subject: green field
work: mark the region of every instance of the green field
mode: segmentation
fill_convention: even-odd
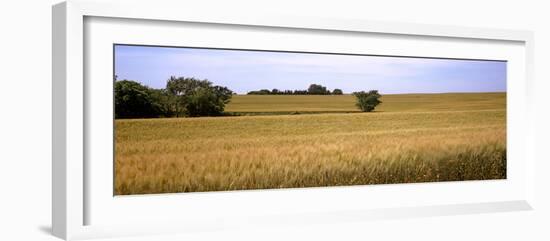
[[[185,192],[353,185],[444,181],[500,179],[506,178],[506,93],[472,93],[468,94],[423,94],[385,95],[380,99],[384,102],[372,113],[359,113],[354,105],[354,97],[349,95],[335,96],[286,96],[236,95],[226,107],[226,111],[240,116],[119,120],[115,120],[115,195],[130,194]]]

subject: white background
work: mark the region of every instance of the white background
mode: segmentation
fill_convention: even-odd
[[[550,93],[550,76],[546,67],[550,52],[550,16],[545,1],[462,0],[458,1],[417,0],[353,1],[299,1],[294,0],[244,1],[238,0],[213,2],[213,1],[188,2],[195,7],[209,8],[212,14],[224,11],[233,11],[237,13],[260,12],[308,16],[427,23],[481,27],[527,29],[535,31],[535,73],[537,122],[537,193],[535,205],[536,211],[526,212],[470,215],[370,222],[358,222],[324,225],[299,225],[293,228],[256,230],[233,230],[199,233],[184,236],[164,238],[202,240],[236,239],[241,240],[284,240],[288,239],[309,240],[391,240],[400,239],[417,240],[549,240],[550,206],[550,176],[545,172],[550,171],[549,158],[544,158],[543,153],[550,143],[546,139],[550,134],[550,127],[543,124],[550,123],[550,101],[543,96]],[[0,114],[0,240],[57,240],[50,235],[51,203],[51,5],[59,1],[35,0],[2,2],[0,10],[0,67]],[[159,240],[159,237],[141,237],[136,239],[127,238],[122,240]]]
[[[86,83],[88,135],[86,140],[89,156],[86,164],[88,177],[87,222],[93,226],[115,224],[136,227],[140,225],[152,230],[169,226],[159,220],[171,220],[179,227],[195,225],[201,222],[224,219],[226,223],[236,224],[243,218],[256,220],[263,219],[271,223],[276,218],[272,214],[298,218],[308,213],[333,213],[339,211],[353,210],[357,213],[363,210],[399,207],[424,206],[519,200],[525,199],[526,173],[524,166],[525,123],[522,119],[525,108],[525,49],[523,44],[497,41],[415,37],[402,38],[397,36],[370,34],[346,34],[339,32],[317,32],[298,30],[275,31],[265,28],[230,27],[217,25],[177,24],[158,21],[138,21],[90,17],[85,21]],[[507,59],[508,92],[507,143],[508,158],[507,179],[497,181],[432,183],[401,185],[379,185],[330,188],[287,189],[273,191],[221,192],[196,194],[131,196],[113,198],[112,188],[113,182],[113,145],[112,138],[113,133],[112,86],[113,65],[111,61],[114,43],[148,44],[162,46],[191,46],[245,49],[295,50],[310,52],[334,52],[343,53],[483,59]]]

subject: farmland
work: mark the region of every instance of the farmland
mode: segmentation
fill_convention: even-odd
[[[349,95],[308,96],[236,95],[224,110],[236,116],[216,117],[141,119],[115,120],[115,195],[133,194],[217,191],[257,189],[377,184],[496,179],[506,178],[506,93],[473,93],[463,94],[446,94],[418,94],[384,95],[381,99],[383,103],[372,113],[359,112],[354,105],[354,97]]]
[[[288,96],[282,95],[238,95],[234,97],[227,107],[225,111],[250,114],[259,113],[292,113],[296,112],[309,113],[347,113],[360,112],[355,106],[355,98],[351,95],[318,95],[314,96],[306,95],[292,95]],[[506,109],[506,93],[447,93],[445,94],[412,94],[384,95],[381,100],[383,104],[375,110],[381,112],[401,112],[442,111],[477,110],[500,109]]]

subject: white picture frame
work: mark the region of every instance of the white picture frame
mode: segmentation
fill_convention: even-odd
[[[186,8],[185,3],[176,1],[124,2],[112,1],[106,2],[71,0],[53,6],[53,109],[52,226],[54,235],[64,239],[76,239],[130,235],[187,232],[246,226],[292,225],[293,221],[314,223],[339,222],[345,220],[373,220],[389,218],[460,214],[520,210],[531,210],[534,198],[534,172],[535,164],[533,131],[528,125],[533,121],[531,111],[533,51],[533,34],[528,31],[488,29],[464,27],[364,21],[345,19],[328,19],[285,16],[256,16],[212,15],[199,11],[187,11],[183,16],[178,9]],[[95,201],[96,187],[92,188],[87,173],[92,166],[84,159],[90,154],[88,139],[91,108],[86,99],[88,89],[96,87],[85,84],[87,61],[86,19],[107,18],[128,21],[151,21],[156,23],[151,28],[164,23],[191,23],[223,25],[225,29],[240,27],[252,27],[256,29],[299,30],[304,32],[313,31],[320,33],[361,33],[390,35],[396,37],[421,37],[459,42],[476,41],[489,45],[496,42],[511,44],[519,47],[511,50],[518,59],[514,64],[518,70],[508,84],[508,88],[514,90],[507,105],[514,110],[513,115],[508,113],[509,121],[514,124],[509,126],[508,145],[515,145],[513,171],[517,171],[517,178],[506,183],[486,182],[482,188],[476,189],[477,182],[426,184],[402,187],[398,186],[377,188],[349,187],[285,190],[274,190],[181,195],[146,195],[134,200],[116,200],[125,210],[118,213],[104,201]],[[210,218],[199,219],[198,215],[204,206],[192,206],[200,202],[213,206],[222,202],[241,202],[245,200],[254,200],[258,202],[277,202],[274,197],[285,196],[286,200],[292,199],[325,198],[330,196],[357,197],[379,193],[383,196],[398,192],[406,192],[413,195],[429,191],[433,196],[445,188],[462,190],[466,193],[484,192],[493,188],[497,191],[511,186],[513,190],[504,194],[495,191],[493,199],[470,196],[464,199],[450,199],[439,202],[411,202],[407,205],[398,202],[385,206],[381,204],[362,208],[360,203],[350,204],[348,209],[338,209],[322,203],[309,209],[294,210],[284,203],[268,210],[257,217],[244,211],[244,207],[236,206],[234,212],[205,214]],[[115,215],[141,209],[146,218],[120,219]],[[178,219],[177,212],[186,212],[196,219]],[[160,210],[147,205],[162,203],[168,208]],[[90,216],[101,216],[100,222],[90,222]],[[183,203],[199,211],[194,213],[179,204]],[[261,206],[248,206],[251,210],[260,211]],[[113,219],[121,222],[102,223],[105,219]],[[90,202],[103,204],[90,208]],[[344,199],[334,199],[335,203]],[[140,41],[149,41],[145,37]]]

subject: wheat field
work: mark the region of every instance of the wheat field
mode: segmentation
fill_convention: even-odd
[[[307,114],[308,113],[358,113],[360,112],[355,105],[355,98],[351,95],[318,95],[314,96],[302,95],[238,95],[233,97],[231,101],[227,106],[226,111],[231,112],[247,114],[292,114],[296,112]],[[496,109],[506,109],[506,93],[447,93],[445,94],[413,94],[383,95],[381,99],[384,103],[375,109],[378,112],[408,112],[431,111],[485,110]]]
[[[243,116],[115,120],[115,195],[284,188],[449,181],[500,179],[506,178],[506,93],[474,93],[469,94],[430,94],[384,95],[380,106],[374,113],[360,113],[355,110],[353,96],[234,96],[226,110]]]

